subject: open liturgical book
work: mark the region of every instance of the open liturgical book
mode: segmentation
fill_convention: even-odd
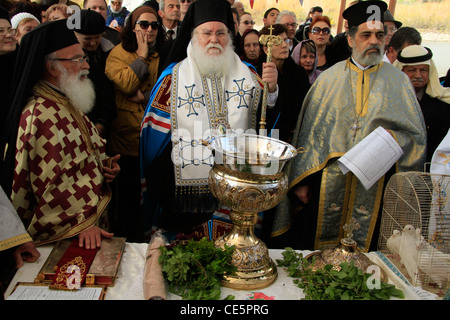
[[[390,133],[381,127],[378,127],[341,157],[338,160],[339,167],[345,176],[350,170],[359,180],[367,191],[393,166],[403,153],[402,149]]]

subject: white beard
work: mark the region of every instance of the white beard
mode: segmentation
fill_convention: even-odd
[[[220,77],[226,74],[227,71],[232,69],[234,50],[230,36],[228,34],[229,40],[227,46],[224,48],[218,44],[209,44],[204,48],[199,45],[197,36],[195,33],[192,39],[192,54],[193,58],[196,62],[199,69],[200,73],[209,76],[216,76]],[[215,48],[221,52],[217,55],[213,55],[207,54],[208,49]]]
[[[90,72],[87,70],[83,70],[77,75],[72,76],[68,74],[67,70],[58,64],[57,67],[61,72],[61,75],[59,81],[59,88],[67,97],[73,106],[80,110],[82,113],[86,114],[90,112],[94,106],[95,102],[95,93],[94,86],[91,80],[87,78],[81,79],[82,76],[86,76]]]

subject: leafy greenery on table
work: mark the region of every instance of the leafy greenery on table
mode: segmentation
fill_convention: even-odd
[[[180,296],[186,300],[217,300],[221,299],[221,281],[224,275],[230,275],[236,272],[237,268],[231,264],[234,247],[225,247],[224,249],[216,247],[214,243],[206,238],[199,240],[190,240],[185,244],[177,244],[171,248],[165,247],[160,247],[161,255],[159,261],[162,265],[163,274],[169,285],[169,291]],[[233,299],[235,296],[229,296],[224,299]]]
[[[379,289],[375,288],[370,289],[367,285],[368,279],[371,275],[363,272],[362,270],[355,266],[353,262],[340,264],[341,269],[337,272],[331,264],[319,269],[313,270],[314,258],[310,261],[303,257],[302,253],[297,252],[291,248],[286,248],[282,254],[283,259],[277,259],[278,266],[285,268],[289,276],[295,278],[294,283],[305,292],[305,300],[387,300],[391,297],[404,298],[403,292],[397,289],[394,285],[381,282]]]

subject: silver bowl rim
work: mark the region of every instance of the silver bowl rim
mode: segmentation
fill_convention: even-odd
[[[290,150],[290,152],[285,152],[287,156],[281,157],[268,157],[268,160],[272,160],[285,161],[289,160],[295,157],[298,153],[296,148],[290,144],[284,141],[270,137],[265,136],[261,135],[244,133],[234,133],[230,134],[225,134],[216,136],[211,139],[210,144],[211,148],[216,151],[223,154],[230,154],[231,152],[224,150],[218,146],[216,141],[222,139],[222,138],[235,137],[247,136],[248,137],[254,137],[258,139],[270,140],[276,143],[284,145],[286,148],[286,150]],[[233,154],[232,156],[239,159],[244,157]]]

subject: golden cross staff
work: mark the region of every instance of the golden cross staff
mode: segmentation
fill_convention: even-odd
[[[282,40],[280,36],[278,36],[272,35],[273,27],[272,25],[268,28],[270,33],[269,35],[263,35],[259,38],[259,42],[263,45],[267,46],[268,51],[267,56],[266,62],[270,62],[272,58],[272,46],[281,44]],[[261,117],[260,124],[260,129],[265,129],[266,121],[267,100],[268,90],[268,86],[267,82],[264,82],[264,86],[263,97]]]

